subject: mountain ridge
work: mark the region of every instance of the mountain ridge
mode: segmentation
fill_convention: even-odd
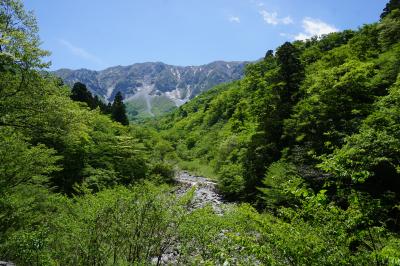
[[[180,67],[184,68],[189,67],[198,67],[210,65],[214,63],[247,63],[252,62],[254,61],[238,60],[215,60],[208,63],[203,64],[183,65],[178,65],[167,63],[160,61],[150,61],[138,62],[127,65],[117,65],[104,68],[105,69],[96,70],[83,67],[84,68],[75,68],[77,69],[65,67],[50,71],[55,72],[63,70],[73,71],[86,70],[95,72],[99,72],[107,70],[113,68],[125,67],[129,67],[134,65],[153,64],[163,64],[169,66]],[[254,60],[256,61],[254,62],[262,60],[260,58],[259,60]]]
[[[154,112],[158,115],[167,112],[174,107],[178,107],[193,98],[197,95],[219,84],[234,81],[243,77],[245,65],[249,63],[245,61],[223,61],[219,60],[207,64],[195,66],[179,66],[171,65],[161,62],[149,62],[137,63],[126,66],[114,66],[106,68],[103,70],[92,70],[84,68],[76,70],[65,68],[54,71],[53,73],[63,79],[65,83],[71,86],[76,82],[81,82],[85,84],[92,93],[99,96],[107,102],[111,102],[119,90],[124,96],[125,100],[128,104],[128,113],[132,119],[135,116],[144,117],[155,116]],[[159,112],[153,111],[153,108],[159,110]]]

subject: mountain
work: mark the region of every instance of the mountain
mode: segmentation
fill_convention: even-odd
[[[179,106],[203,92],[208,90],[218,84],[232,81],[240,79],[243,75],[246,62],[232,62],[216,61],[209,64],[198,66],[188,66],[186,67],[170,65],[159,62],[155,62],[139,63],[128,66],[121,66],[111,67],[101,71],[94,71],[86,69],[73,70],[67,69],[61,69],[54,72],[55,74],[63,79],[65,83],[72,85],[78,81],[86,84],[90,91],[94,94],[100,96],[107,102],[112,101],[116,93],[119,91],[123,94],[127,105],[127,109],[130,119],[161,115]]]

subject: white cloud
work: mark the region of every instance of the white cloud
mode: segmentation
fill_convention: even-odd
[[[335,26],[331,25],[328,24],[318,19],[314,19],[309,17],[305,17],[302,22],[302,26],[304,31],[298,34],[294,37],[297,40],[303,40],[308,39],[314,36],[319,36],[330,33],[339,31]]]
[[[265,3],[261,1],[257,0],[250,0],[250,3],[256,5],[257,7],[261,7],[260,8],[265,6]]]
[[[230,22],[235,23],[240,23],[241,21],[239,17],[237,16],[230,16],[229,19]]]
[[[263,17],[264,21],[268,24],[275,25],[282,24],[286,25],[294,23],[293,22],[292,18],[289,16],[282,18],[278,17],[278,13],[276,12],[268,12],[268,11],[264,9],[259,11],[260,15]]]
[[[281,20],[282,23],[286,25],[289,24],[293,24],[293,21],[291,17],[289,16],[286,17],[282,19]]]
[[[73,54],[79,57],[97,64],[100,65],[104,65],[104,63],[101,59],[94,55],[88,52],[84,49],[76,46],[71,43],[70,42],[60,38],[59,43],[65,47]]]

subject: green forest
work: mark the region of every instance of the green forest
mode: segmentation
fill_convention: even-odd
[[[138,122],[128,121],[122,95],[118,93],[113,103],[107,104],[89,92],[84,83],[77,83],[71,88],[48,71],[47,51],[41,49],[37,23],[33,14],[25,9],[21,0],[1,0],[0,5],[0,261],[9,261],[19,265],[162,265],[162,255],[173,246],[177,253],[175,265],[400,265],[400,1],[392,0],[387,3],[376,23],[364,25],[357,30],[346,30],[303,41],[286,42],[256,62],[247,65],[244,78],[231,83],[218,85],[164,116]],[[209,206],[190,209],[195,187],[182,195],[177,194],[176,174],[182,170],[214,180],[225,202],[222,215]]]

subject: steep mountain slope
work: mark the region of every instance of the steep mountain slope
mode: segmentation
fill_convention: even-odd
[[[296,208],[304,196],[310,193],[326,193],[326,200],[345,208],[353,205],[355,196],[365,206],[374,202],[383,203],[369,213],[362,214],[375,224],[383,222],[400,232],[399,213],[392,211],[400,202],[399,96],[400,82],[400,10],[396,10],[378,23],[365,25],[356,31],[343,31],[304,41],[288,42],[277,48],[275,53],[269,51],[264,60],[247,66],[245,76],[242,80],[218,86],[202,94],[159,121],[156,125],[167,140],[171,141],[175,157],[181,160],[181,164],[200,172],[211,171],[217,176],[219,191],[233,200],[243,199],[262,204],[273,210],[289,206]]]
[[[55,74],[62,78],[67,84],[71,85],[78,81],[86,84],[89,89],[95,94],[100,96],[107,101],[112,101],[115,95],[118,91],[122,92],[128,104],[128,108],[131,118],[135,116],[141,117],[158,115],[164,113],[169,110],[186,102],[200,93],[209,89],[218,84],[239,79],[243,76],[245,62],[231,62],[217,61],[206,65],[182,67],[169,65],[160,62],[150,63],[140,63],[128,66],[119,66],[113,67],[100,71],[93,71],[85,69],[76,70],[62,69],[55,71]]]

